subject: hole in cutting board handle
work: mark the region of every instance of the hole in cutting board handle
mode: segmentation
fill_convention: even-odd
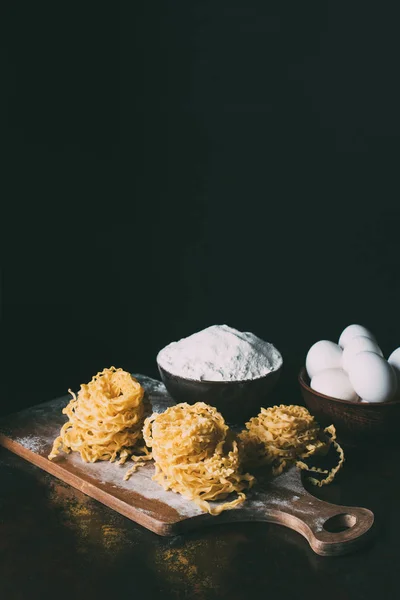
[[[331,533],[339,533],[347,530],[351,528],[356,524],[357,520],[356,516],[348,513],[342,513],[334,516],[326,520],[322,527],[326,530]]]

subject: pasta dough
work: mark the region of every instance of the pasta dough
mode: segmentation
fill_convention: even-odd
[[[313,477],[309,477],[310,482],[319,486],[330,483],[344,463],[344,452],[335,440],[336,433],[333,425],[322,430],[308,410],[302,406],[288,405],[281,405],[268,408],[262,408],[258,416],[251,419],[246,425],[246,430],[242,431],[239,435],[244,462],[247,468],[270,465],[274,475],[279,475],[289,464],[294,464],[301,469],[326,475],[322,480]],[[337,465],[329,471],[315,467],[310,467],[300,459],[306,459],[314,455],[322,455],[327,453],[332,443],[339,454],[339,460]]]
[[[63,410],[69,419],[62,427],[59,435],[54,442],[49,458],[51,460],[57,456],[60,448],[65,452],[78,451],[85,462],[93,462],[101,460],[114,462],[118,457],[120,465],[130,458],[136,461],[150,460],[151,455],[145,447],[143,442],[142,429],[144,420],[149,411],[150,406],[145,396],[143,386],[127,372],[119,368],[111,367],[96,374],[88,384],[82,384],[77,396],[70,390],[73,398]],[[142,456],[133,455],[141,451]]]
[[[145,421],[143,433],[147,446],[152,448],[152,453],[155,463],[155,474],[153,479],[165,489],[174,491],[193,501],[203,510],[215,515],[227,509],[231,509],[242,503],[246,497],[243,491],[254,484],[254,476],[242,472],[237,441],[225,422],[222,416],[216,409],[201,402],[192,405],[182,403],[169,408],[162,414],[155,413]],[[237,492],[237,498],[231,501],[212,508],[208,501],[225,499],[233,492]]]

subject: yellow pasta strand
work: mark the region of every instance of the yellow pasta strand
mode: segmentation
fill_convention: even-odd
[[[238,444],[221,415],[216,409],[201,402],[192,405],[181,403],[169,408],[162,414],[154,414],[146,419],[143,430],[144,439],[148,447],[152,447],[152,453],[155,463],[155,474],[153,479],[165,489],[174,491],[193,501],[204,511],[214,515],[243,503],[246,497],[243,491],[254,484],[254,476],[243,473],[241,468]],[[211,509],[209,501],[226,499],[233,492],[237,492],[237,498]]]
[[[344,454],[342,449],[336,441],[336,433],[333,425],[323,430],[305,407],[293,405],[281,405],[262,409],[258,416],[251,419],[246,425],[246,429],[239,434],[240,445],[244,463],[247,468],[270,465],[273,475],[278,475],[293,463],[300,469],[327,475],[321,480],[308,476],[309,481],[315,485],[322,486],[331,482],[344,463]],[[339,455],[339,460],[337,465],[329,471],[315,467],[310,467],[302,460],[315,455],[326,455],[331,444],[333,444]]]
[[[68,420],[62,427],[59,436],[55,439],[52,450],[48,458],[52,461],[59,453],[60,449],[67,453],[71,451],[78,451],[85,462],[93,462],[101,460],[114,462],[118,457],[118,463],[122,464],[130,458],[134,460],[151,460],[151,455],[144,446],[142,432],[143,422],[149,411],[150,407],[140,383],[127,372],[119,368],[111,367],[96,374],[88,384],[82,384],[77,396],[69,389],[73,398],[62,412],[68,416]],[[142,452],[144,456],[134,456],[133,452]]]

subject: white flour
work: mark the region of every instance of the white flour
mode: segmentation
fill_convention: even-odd
[[[226,325],[214,325],[190,336],[169,344],[158,353],[157,360],[161,367],[172,374],[196,380],[221,381],[236,381],[252,379],[256,379],[278,369],[282,363],[282,357],[278,350],[270,343],[266,342],[249,332],[241,332]]]

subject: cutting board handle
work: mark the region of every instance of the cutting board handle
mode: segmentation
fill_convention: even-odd
[[[367,537],[371,532],[374,522],[374,514],[366,508],[335,505],[318,499],[306,493],[299,498],[298,502],[294,503],[288,508],[266,508],[260,511],[257,520],[277,523],[293,529],[304,536],[308,541],[313,551],[322,556],[331,556],[344,554],[350,552],[365,543]]]
[[[366,541],[367,535],[371,533],[374,522],[374,516],[372,512],[366,508],[335,505],[313,498],[313,503],[315,506],[315,513],[304,518],[304,515],[301,519],[308,531],[306,536],[313,550],[320,555],[328,555],[332,556],[346,553],[351,551]]]

